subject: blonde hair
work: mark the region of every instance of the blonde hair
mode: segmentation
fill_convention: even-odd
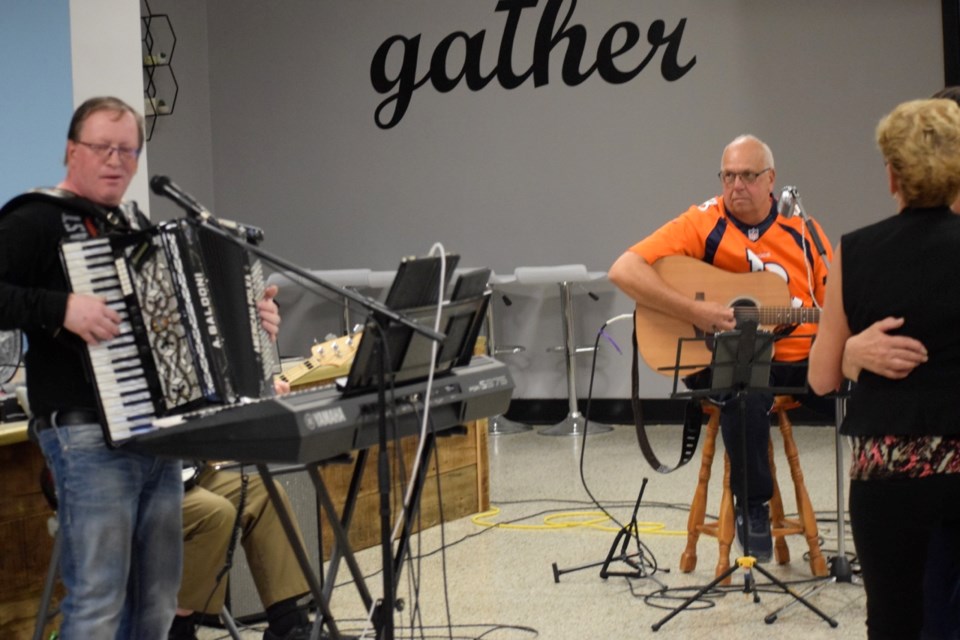
[[[876,129],[876,140],[886,163],[890,166],[899,183],[899,192],[904,204],[909,206],[928,207],[952,204],[960,193],[960,107],[956,102],[946,99],[911,100],[901,104],[881,120]]]

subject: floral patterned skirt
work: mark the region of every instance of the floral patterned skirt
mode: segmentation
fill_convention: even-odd
[[[850,438],[852,449],[852,464],[850,472],[851,479],[860,480],[895,477],[920,478],[935,474],[960,473],[960,436],[918,436],[914,437],[886,435],[887,436],[854,436]]]

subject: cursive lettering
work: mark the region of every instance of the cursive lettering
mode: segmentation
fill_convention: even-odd
[[[618,58],[637,47],[643,33],[637,24],[625,21],[612,25],[600,40],[594,61],[583,69],[588,30],[581,24],[571,24],[577,1],[570,0],[565,14],[559,19],[565,0],[547,0],[539,21],[534,39],[532,61],[529,68],[517,73],[514,68],[514,53],[518,26],[523,12],[538,5],[539,0],[498,0],[495,11],[507,13],[496,65],[486,74],[479,68],[487,33],[483,29],[472,35],[459,30],[441,39],[431,55],[429,65],[422,77],[416,78],[422,36],[395,35],[386,39],[377,49],[371,62],[370,76],[373,89],[387,97],[375,109],[375,122],[382,130],[396,126],[406,114],[415,91],[429,82],[440,93],[450,92],[463,81],[472,92],[482,90],[495,78],[504,89],[515,89],[532,77],[535,88],[550,83],[550,57],[559,44],[566,44],[561,70],[561,79],[568,86],[578,86],[595,73],[610,84],[623,84],[636,78],[662,49],[660,72],[665,81],[676,81],[689,72],[696,63],[696,55],[681,65],[680,48],[686,22],[683,17],[669,34],[666,23],[658,18],[649,24],[646,39],[649,49],[641,61],[632,68],[624,69],[616,64]],[[448,69],[451,49],[456,46],[464,48],[463,65],[452,74]],[[390,64],[399,55],[400,65]],[[393,75],[387,72],[392,66],[397,69]]]

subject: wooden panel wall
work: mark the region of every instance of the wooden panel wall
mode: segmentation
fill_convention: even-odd
[[[15,640],[31,638],[38,605],[41,597],[43,584],[49,564],[53,540],[48,531],[48,519],[54,514],[40,490],[39,480],[44,461],[38,447],[29,441],[0,447],[0,545],[0,637]],[[59,602],[60,591],[54,599]]]

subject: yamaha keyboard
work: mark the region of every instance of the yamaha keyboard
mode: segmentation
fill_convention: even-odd
[[[353,450],[365,449],[379,442],[379,409],[376,391],[346,397],[334,388],[310,389],[268,399],[169,418],[173,424],[130,439],[123,447],[163,456],[191,459],[228,459],[248,463],[285,463],[308,464],[330,459]],[[434,380],[430,401],[430,420],[434,431],[439,432],[475,420],[503,413],[507,410],[514,385],[507,366],[487,356],[475,356],[470,363]],[[419,433],[422,419],[426,381],[398,385],[386,390],[388,439],[398,438]]]

